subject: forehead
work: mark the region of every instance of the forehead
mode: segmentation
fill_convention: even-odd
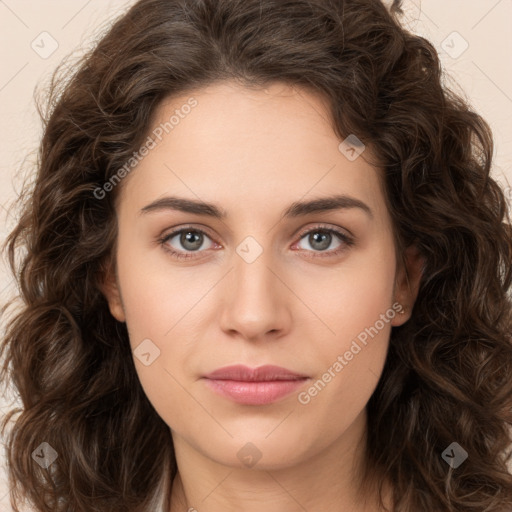
[[[330,113],[326,103],[322,97],[307,90],[281,83],[274,83],[265,88],[249,89],[232,82],[223,82],[163,100],[154,113],[148,133],[155,141],[155,145],[136,167],[129,177],[128,192],[136,203],[137,195],[147,202],[165,193],[170,193],[221,201],[235,200],[246,208],[261,207],[262,203],[290,203],[308,194],[316,196],[339,192],[358,196],[362,201],[374,203],[377,210],[383,206],[382,186],[378,169],[366,161],[371,152],[367,147],[358,158],[350,161],[340,148],[340,140],[333,131]],[[161,132],[161,140],[154,136]]]

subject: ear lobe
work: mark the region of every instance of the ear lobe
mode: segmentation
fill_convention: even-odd
[[[103,279],[99,286],[109,305],[109,309],[113,317],[120,322],[125,322],[126,319],[119,286],[116,274],[111,266],[103,275]]]
[[[418,294],[419,288],[425,265],[425,258],[420,252],[416,245],[412,244],[404,251],[404,263],[400,264],[400,268],[397,272],[395,284],[395,300],[401,304],[405,310],[405,314],[396,315],[391,325],[402,325],[411,317],[411,313]]]

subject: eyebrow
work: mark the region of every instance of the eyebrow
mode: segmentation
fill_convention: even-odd
[[[369,217],[373,219],[373,213],[371,209],[367,204],[356,198],[344,194],[340,195],[336,195],[304,201],[300,201],[294,202],[286,208],[282,215],[282,218],[294,218],[314,213],[324,212],[336,210],[358,208],[365,212]],[[222,208],[216,204],[185,198],[167,196],[154,201],[141,209],[139,214],[143,214],[165,210],[173,210],[215,218],[221,220],[227,218],[227,212]]]

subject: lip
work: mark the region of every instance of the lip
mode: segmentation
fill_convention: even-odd
[[[309,376],[277,366],[271,365],[264,365],[253,369],[243,365],[233,365],[218,369],[204,376],[205,378],[212,379],[233,380],[251,382],[271,381],[282,380],[296,380],[306,378]]]
[[[204,376],[205,382],[213,391],[238,403],[249,405],[262,405],[272,403],[288,395],[302,386],[309,376],[272,365],[265,365],[253,369],[242,365],[235,365],[218,369]]]

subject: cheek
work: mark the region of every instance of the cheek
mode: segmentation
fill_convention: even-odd
[[[317,339],[322,341],[315,344],[319,372],[316,376],[320,381],[315,389],[311,389],[311,397],[321,391],[324,397],[317,402],[327,403],[338,400],[337,396],[343,397],[344,406],[361,407],[371,394],[382,371],[386,357],[391,329],[391,322],[397,313],[393,308],[393,287],[395,275],[395,264],[394,251],[391,241],[382,239],[374,249],[363,251],[356,257],[350,259],[326,280],[322,288],[318,287],[309,293],[308,303],[322,321],[318,331]],[[329,388],[330,392],[323,392],[324,387]],[[346,394],[347,389],[352,390],[350,394]]]
[[[383,236],[381,240],[376,240],[368,247],[356,253],[327,275],[319,272],[315,279],[297,281],[297,290],[300,286],[302,296],[306,296],[308,303],[325,325],[323,338],[332,341],[327,344],[330,352],[337,350],[379,321],[382,315],[392,316],[395,312],[392,308],[395,273],[395,262],[394,251],[391,241]],[[379,322],[378,327],[389,333],[390,328],[386,322],[387,330]],[[329,329],[332,336],[325,336]],[[314,282],[316,286],[310,286]]]
[[[199,279],[193,279],[193,269],[187,271],[173,266],[165,257],[162,250],[154,247],[150,249],[142,247],[133,236],[121,234],[119,238],[119,247],[117,259],[119,277],[128,330],[132,346],[136,346],[143,338],[151,338],[165,340],[174,327],[187,313],[207,290],[206,284]]]
[[[335,438],[340,432],[347,428],[364,409],[377,385],[386,360],[391,329],[391,321],[396,313],[391,306],[389,281],[383,277],[380,282],[373,279],[358,281],[341,293],[336,307],[330,306],[330,314],[325,317],[334,334],[324,334],[315,345],[315,351],[309,355],[315,361],[317,371],[310,384],[297,398],[299,405],[297,421],[314,421],[323,424],[325,439]]]
[[[202,310],[196,306],[216,282],[207,275],[202,279],[194,279],[192,275],[193,269],[187,272],[173,267],[160,255],[158,259],[138,248],[127,238],[120,237],[117,265],[130,344],[133,352],[135,368],[140,382],[146,395],[159,414],[170,421],[173,417],[167,418],[169,411],[178,409],[186,414],[188,409],[194,409],[189,396],[179,384],[184,382],[182,371],[186,368],[193,353],[188,342],[195,334],[188,326],[197,324],[197,315]]]

